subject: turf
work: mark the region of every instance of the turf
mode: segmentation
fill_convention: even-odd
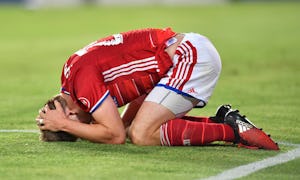
[[[0,30],[0,96],[0,129],[37,129],[33,120],[38,110],[48,97],[58,93],[62,64],[74,51],[96,39],[110,34],[145,27],[171,27],[178,32],[197,32],[207,36],[213,41],[220,53],[223,65],[221,78],[209,103],[205,109],[196,109],[191,112],[192,115],[212,115],[219,104],[229,103],[238,108],[250,118],[255,124],[271,134],[274,139],[279,142],[300,143],[300,130],[298,113],[300,105],[299,53],[300,41],[300,26],[298,22],[300,3],[282,3],[266,4],[252,3],[246,4],[222,5],[218,6],[168,7],[161,6],[139,7],[86,7],[63,9],[47,9],[32,11],[12,6],[0,7],[0,21],[2,22]],[[37,133],[0,133],[0,179],[121,179],[196,179],[211,176],[233,167],[260,160],[277,154],[280,152],[246,150],[228,146],[186,147],[138,147],[128,143],[122,146],[93,144],[85,141],[73,143],[39,143]],[[287,163],[266,169],[246,177],[246,179],[300,179],[295,167],[299,166],[299,159]],[[281,152],[286,152],[294,147],[281,145]]]

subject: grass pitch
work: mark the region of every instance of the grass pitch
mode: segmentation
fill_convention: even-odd
[[[296,3],[277,4],[240,4],[219,6],[169,7],[156,6],[146,7],[86,7],[67,9],[46,9],[34,11],[25,10],[20,7],[0,7],[0,20],[2,24],[0,30],[0,96],[0,129],[37,129],[34,120],[38,110],[47,98],[59,92],[60,72],[64,61],[74,52],[90,42],[107,35],[133,29],[148,27],[171,27],[178,32],[197,32],[209,37],[220,52],[223,64],[222,75],[211,100],[205,109],[195,109],[189,114],[196,115],[212,115],[219,104],[229,103],[238,108],[252,120],[255,124],[271,134],[274,139],[279,142],[300,143],[300,130],[298,113],[300,105],[300,68],[299,53],[300,41],[300,25],[298,19],[300,15],[300,4]],[[225,146],[187,147],[138,147],[128,143],[124,145],[102,145],[81,141],[74,143],[47,143],[39,142],[37,133],[0,133],[0,179],[193,179],[209,177],[228,169],[276,155],[280,152],[264,151],[256,151]],[[244,179],[300,179],[297,168],[300,164],[299,158],[287,163],[268,168],[246,177]],[[294,147],[281,145],[281,152],[287,151]]]

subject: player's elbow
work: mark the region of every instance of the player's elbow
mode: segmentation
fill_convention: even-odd
[[[124,132],[124,136],[123,134],[118,136],[111,139],[110,144],[125,144],[126,140],[126,136]]]
[[[111,132],[110,138],[109,139],[107,143],[110,144],[125,144],[126,140],[126,135],[125,131],[120,131],[116,132]]]
[[[104,137],[102,133],[98,137],[96,136],[95,135],[93,139],[90,139],[91,142],[103,144],[125,144],[126,140],[126,136],[125,131],[123,132],[124,131],[116,132],[111,131],[107,131],[104,133],[105,135]]]
[[[97,139],[89,140],[94,143],[107,144],[125,144],[126,140],[126,137],[120,136],[116,136],[118,137],[111,137],[104,139]]]

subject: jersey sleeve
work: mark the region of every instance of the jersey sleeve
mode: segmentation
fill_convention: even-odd
[[[76,77],[74,80],[75,97],[77,100],[77,102],[82,109],[87,112],[92,113],[98,108],[100,107],[104,100],[108,97],[109,93],[109,91],[104,84],[102,74],[97,71],[96,67],[91,66],[87,66],[87,67],[82,68],[76,73]]]
[[[172,29],[171,28],[161,29],[149,28],[145,28],[147,29],[142,29],[130,31],[122,33],[122,35],[124,38],[124,43],[126,44],[127,48],[139,49],[148,50],[153,48],[155,49],[161,46],[170,38],[176,35],[176,33],[172,31]]]
[[[170,28],[166,28],[164,29],[151,29],[151,39],[153,43],[155,46],[159,46],[163,44],[170,38],[176,35],[176,33]]]

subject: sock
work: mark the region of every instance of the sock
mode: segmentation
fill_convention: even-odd
[[[213,123],[215,122],[208,117],[204,117],[190,116],[184,116],[180,119],[187,120],[197,122]]]
[[[208,144],[214,141],[222,141],[233,142],[235,138],[233,130],[230,126],[226,124],[216,123],[211,123],[197,122],[189,121],[181,119],[176,119],[168,121],[168,122],[160,126],[160,137],[161,145],[168,146],[196,145],[203,145]]]

